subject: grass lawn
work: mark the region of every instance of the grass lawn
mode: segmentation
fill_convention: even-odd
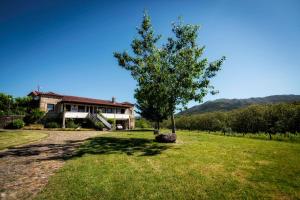
[[[47,136],[47,134],[45,133],[40,132],[24,131],[19,131],[21,130],[14,131],[11,130],[7,131],[0,131],[0,150],[19,145],[31,142],[38,140]]]
[[[37,199],[136,199],[300,199],[300,144],[275,141],[268,141],[245,138],[227,137],[194,132],[180,131],[178,135],[178,142],[174,144],[160,144],[153,142],[153,132],[119,132],[109,133],[91,140],[82,146],[77,155],[67,161],[64,167],[51,177],[48,185],[37,197]]]

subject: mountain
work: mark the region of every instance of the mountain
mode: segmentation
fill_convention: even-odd
[[[202,104],[194,106],[190,108],[179,113],[177,114],[180,115],[185,115],[198,114],[210,112],[221,111],[227,111],[248,106],[252,104],[269,104],[273,103],[294,102],[299,102],[300,100],[300,95],[274,95],[272,96],[262,97],[243,99],[219,99],[212,101],[208,101]]]

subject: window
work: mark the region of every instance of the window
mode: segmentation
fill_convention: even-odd
[[[111,108],[107,108],[106,111],[106,113],[112,113],[112,109]]]
[[[66,107],[66,111],[71,111],[71,105],[66,105],[65,109]]]
[[[117,108],[116,111],[117,114],[121,114],[121,109],[119,108]]]
[[[50,112],[54,111],[54,104],[47,104],[47,111]]]
[[[85,106],[78,106],[78,112],[85,112]]]
[[[74,112],[78,112],[78,108],[77,105],[72,105],[71,107],[71,111]]]
[[[121,109],[121,114],[124,114],[125,113],[125,109]]]

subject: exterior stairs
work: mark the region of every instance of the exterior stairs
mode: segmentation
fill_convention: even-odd
[[[89,112],[88,117],[89,118],[93,121],[96,122],[102,122],[106,128],[108,128],[110,130],[112,129],[112,125],[102,116],[98,114],[90,114]]]

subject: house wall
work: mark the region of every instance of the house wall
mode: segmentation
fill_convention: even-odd
[[[61,99],[53,98],[44,97],[40,97],[39,107],[41,111],[47,112],[47,104],[54,104],[54,110],[57,114],[58,113],[61,111],[61,105],[57,103],[61,102]]]
[[[66,104],[78,106],[79,105],[85,106],[85,113],[89,112],[88,111],[86,107],[86,106],[93,107],[93,109],[104,107],[102,108],[119,108],[121,107],[107,106],[97,106],[93,105],[81,104],[63,103],[65,104],[59,103],[63,100],[62,99],[45,97],[41,96],[39,100],[39,106],[40,110],[46,112],[46,117],[48,118],[52,118],[59,117],[61,112],[63,112],[63,105],[67,105]],[[127,123],[129,124],[129,128],[132,129],[135,127],[135,122],[134,109],[133,107],[131,108],[124,108],[125,110],[125,114],[103,113],[105,117],[109,118],[113,118],[116,117],[116,119],[124,120],[127,119]],[[70,113],[68,114],[71,115],[66,117],[69,118],[83,118],[81,114],[75,113]],[[54,112],[47,112],[47,104],[54,104]],[[77,116],[71,116],[72,115],[76,114],[75,115]]]

